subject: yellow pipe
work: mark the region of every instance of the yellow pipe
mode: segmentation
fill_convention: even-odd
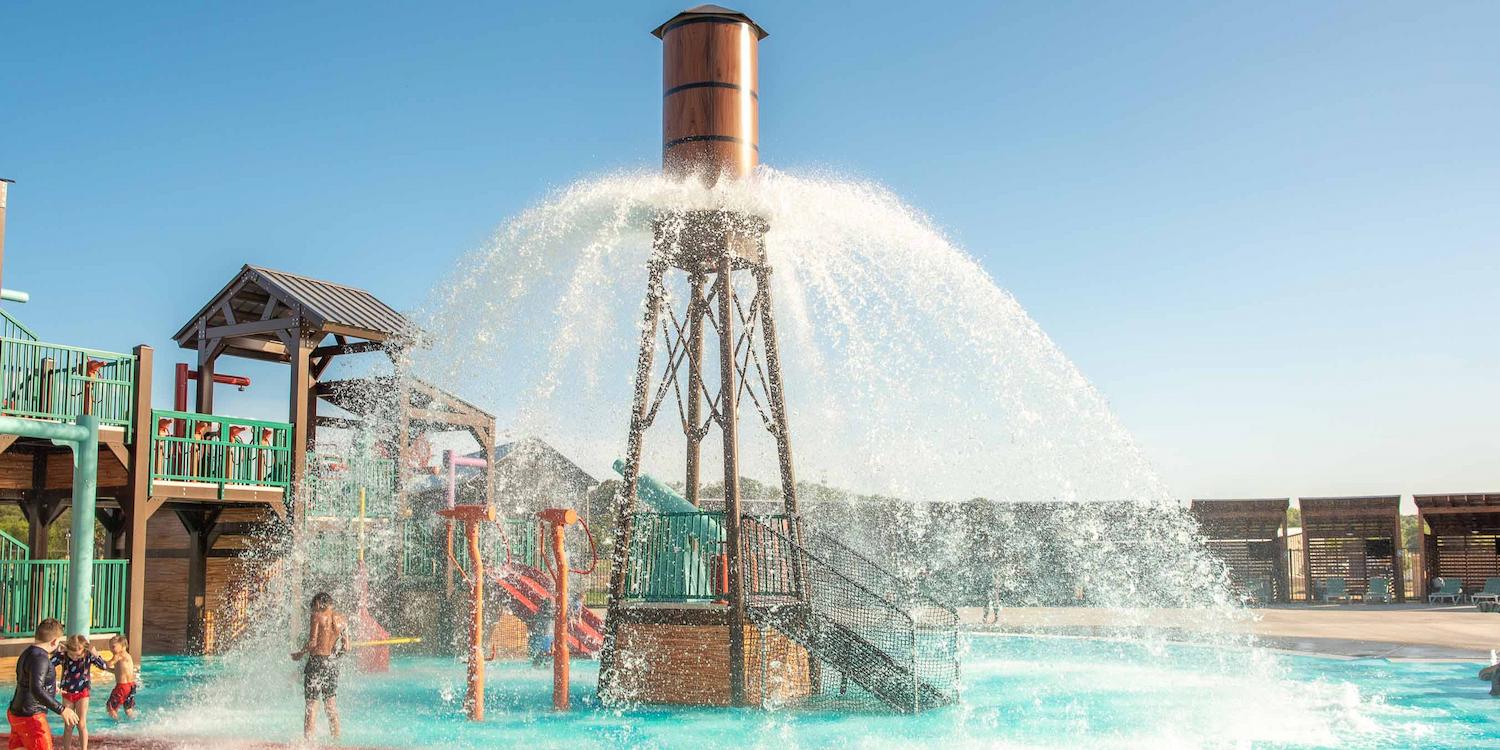
[[[356,642],[350,644],[349,648],[385,646],[418,643],[423,640],[419,637],[400,637],[388,639]]]
[[[364,561],[364,554],[366,503],[366,491],[364,487],[359,487],[359,536],[358,559],[359,564],[363,565]]]

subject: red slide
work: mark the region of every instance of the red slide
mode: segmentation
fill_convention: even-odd
[[[542,614],[542,602],[551,602],[558,606],[553,588],[550,583],[552,577],[535,568],[513,563],[492,574],[491,580],[507,593],[511,611],[529,624]],[[604,622],[600,617],[584,606],[579,617],[569,622],[569,647],[572,653],[586,657],[593,657],[602,649],[604,641]]]

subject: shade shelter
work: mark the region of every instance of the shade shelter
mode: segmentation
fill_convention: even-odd
[[[1421,561],[1416,578],[1419,593],[1425,594],[1430,581],[1435,577],[1462,579],[1464,592],[1471,593],[1483,590],[1487,578],[1500,576],[1500,493],[1476,493],[1468,494],[1414,495],[1418,516],[1418,527],[1422,534]]]
[[[1235,589],[1264,601],[1290,602],[1286,524],[1289,498],[1275,499],[1248,499],[1192,500],[1190,509],[1210,550],[1225,563]]]
[[[1390,580],[1395,600],[1404,602],[1404,577],[1399,558],[1401,535],[1398,495],[1330,498],[1300,498],[1299,503],[1305,543],[1304,573],[1309,584],[1307,595],[1309,601],[1317,601],[1319,587],[1331,578],[1343,578],[1349,595],[1364,597],[1372,577],[1383,577]]]

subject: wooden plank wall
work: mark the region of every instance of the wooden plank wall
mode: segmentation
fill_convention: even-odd
[[[32,486],[32,455],[28,450],[13,448],[0,455],[0,490],[29,490]]]
[[[168,509],[154,515],[148,524],[143,651],[149,654],[174,654],[187,652],[186,627],[190,604],[187,590],[188,534],[175,514]],[[261,564],[236,557],[211,557],[207,559],[205,582],[207,611],[214,612],[229,609],[230,600],[249,577],[261,575]],[[247,509],[227,509],[221,517],[221,522],[260,522],[268,517],[266,512]],[[226,536],[220,538],[214,549],[221,551],[243,551],[256,543],[252,537]]]
[[[1460,578],[1463,582],[1463,588],[1466,593],[1475,593],[1483,590],[1488,577],[1500,577],[1500,557],[1497,553],[1497,544],[1500,540],[1500,535],[1490,534],[1443,535],[1435,537],[1436,575],[1446,578]]]
[[[45,489],[67,489],[72,487],[72,479],[73,463],[70,451],[64,450],[48,454],[45,476]],[[122,487],[128,485],[128,472],[113,452],[106,448],[101,447],[99,451],[97,483],[99,488],[114,487]]]

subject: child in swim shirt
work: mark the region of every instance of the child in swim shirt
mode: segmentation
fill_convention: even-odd
[[[108,666],[94,649],[87,638],[82,635],[74,635],[67,638],[62,647],[52,655],[53,666],[62,666],[62,678],[58,686],[65,706],[74,710],[79,718],[77,728],[79,745],[82,750],[88,749],[88,735],[86,723],[93,668],[107,670]],[[62,748],[69,748],[72,728],[65,726],[62,738]]]

